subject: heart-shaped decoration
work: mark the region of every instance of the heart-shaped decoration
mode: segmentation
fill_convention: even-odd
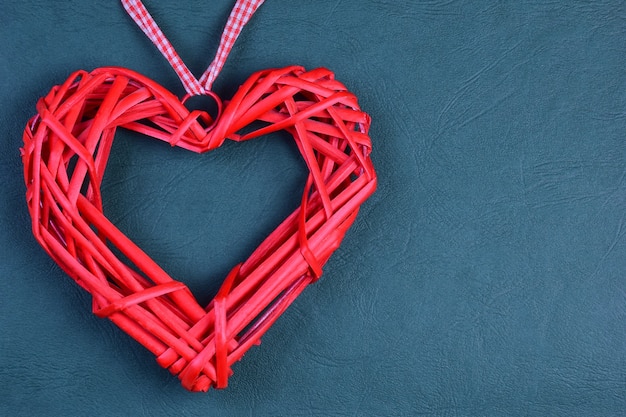
[[[369,116],[359,108],[356,98],[326,68],[307,71],[294,65],[283,69],[265,70],[252,75],[223,107],[215,120],[204,111],[189,111],[179,99],[157,83],[131,70],[120,68],[99,68],[91,72],[78,71],[38,101],[36,114],[26,125],[22,152],[28,203],[35,237],[52,258],[80,285],[93,296],[93,311],[100,317],[107,317],[156,355],[158,363],[179,377],[184,387],[194,391],[205,391],[212,387],[225,387],[233,364],[252,346],[307,285],[319,277],[325,264],[355,219],[360,205],[376,188],[376,176],[370,159]],[[281,130],[291,133],[309,170],[301,205],[241,264],[228,275],[215,298],[205,307],[198,304],[186,285],[173,279],[103,215],[100,187],[117,127],[128,129],[198,153],[217,148],[227,139],[243,141]]]

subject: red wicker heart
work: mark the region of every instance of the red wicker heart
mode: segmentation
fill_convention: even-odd
[[[100,68],[88,73],[80,70],[38,102],[37,113],[29,122],[24,133],[23,159],[28,205],[35,237],[55,261],[80,285],[93,296],[93,310],[99,317],[107,317],[156,355],[158,363],[178,376],[186,389],[197,391],[226,387],[231,366],[251,347],[306,286],[320,276],[322,267],[339,244],[356,216],[360,205],[376,188],[376,177],[370,158],[369,117],[359,108],[356,98],[326,69],[306,71],[299,66],[262,71],[250,76],[214,121],[206,112],[188,110],[178,98],[153,81],[130,70],[119,68]],[[302,203],[260,246],[246,261],[234,268],[211,303],[205,308],[199,305],[185,284],[174,280],[103,215],[100,187],[117,127],[129,129],[195,152],[204,152],[218,147],[227,139],[242,141],[280,130],[291,133],[310,172],[304,188]],[[256,120],[264,126],[245,134],[238,133]],[[123,253],[125,260],[116,257],[115,252]]]

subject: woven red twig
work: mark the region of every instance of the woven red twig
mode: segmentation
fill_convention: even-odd
[[[153,81],[130,70],[119,68],[101,68],[90,72],[80,71],[72,74],[64,84],[53,88],[37,105],[37,113],[28,123],[24,133],[23,159],[28,205],[35,237],[55,261],[80,285],[93,296],[93,312],[100,317],[107,317],[156,355],[158,363],[178,376],[186,389],[197,391],[225,387],[233,364],[251,347],[306,286],[320,276],[322,268],[355,219],[360,205],[375,189],[376,177],[370,158],[369,117],[359,108],[356,98],[326,69],[306,71],[299,66],[255,73],[243,84],[215,121],[204,111],[189,111],[178,98]],[[208,307],[200,306],[184,284],[173,279],[105,217],[102,211],[101,185],[115,132],[119,126],[195,152],[204,152],[218,147],[227,139],[243,141],[280,130],[291,133],[310,172],[304,188],[302,203],[260,246],[247,260],[233,269]],[[244,135],[238,132],[255,121],[264,122],[264,126]],[[116,249],[129,261],[115,257]]]

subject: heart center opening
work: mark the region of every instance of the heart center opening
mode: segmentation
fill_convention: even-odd
[[[105,215],[173,278],[186,284],[203,307],[214,297],[227,274],[238,263],[246,260],[258,245],[299,205],[308,171],[291,136],[285,132],[279,132],[243,143],[226,142],[218,149],[199,155],[135,133],[120,129],[116,135],[101,189],[103,195]]]

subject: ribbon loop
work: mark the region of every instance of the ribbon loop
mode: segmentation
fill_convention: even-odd
[[[226,25],[222,34],[219,46],[216,55],[210,65],[201,77],[200,81],[207,90],[211,89],[213,83],[219,74],[224,65],[227,58],[243,28],[247,23],[258,8],[263,4],[264,0],[238,0],[230,14]]]
[[[237,0],[224,29],[216,55],[211,63],[199,81],[184,63],[170,42],[163,33],[140,0],[120,0],[123,6],[129,15],[159,50],[175,71],[189,95],[200,95],[210,91],[213,83],[219,74],[237,38],[245,25],[264,0]]]

